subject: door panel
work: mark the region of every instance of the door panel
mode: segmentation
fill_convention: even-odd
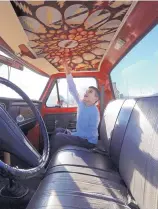
[[[58,127],[63,128],[67,128],[71,130],[71,131],[75,131],[76,127],[76,113],[57,113],[53,114],[49,113],[51,114],[46,114],[44,115],[44,119],[48,133],[49,134],[53,134],[51,133],[55,130],[54,129]]]

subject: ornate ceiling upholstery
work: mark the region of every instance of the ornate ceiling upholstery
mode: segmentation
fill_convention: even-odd
[[[29,40],[29,45],[37,56],[44,58],[51,64],[60,71],[63,71],[62,60],[65,56],[69,61],[69,65],[77,71],[97,70],[100,62],[102,59],[114,35],[121,23],[131,4],[130,1],[54,1],[13,1],[12,4],[15,11],[18,17]]]

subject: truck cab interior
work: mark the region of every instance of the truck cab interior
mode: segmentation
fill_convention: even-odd
[[[158,209],[158,92],[158,24],[158,1],[152,1],[72,1],[0,1],[0,209],[7,209],[138,209]],[[96,86],[100,91],[101,98],[97,105],[101,120],[98,128],[99,138],[98,143],[94,149],[88,149],[70,145],[59,148],[52,157],[50,153],[50,139],[55,129],[59,127],[68,129],[72,132],[76,132],[77,110],[77,104],[69,92],[62,63],[63,58],[67,58],[78,91],[81,97],[89,86]]]

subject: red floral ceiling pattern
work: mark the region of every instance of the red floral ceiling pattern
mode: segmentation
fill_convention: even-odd
[[[15,11],[28,37],[30,46],[38,57],[44,58],[61,72],[63,70],[62,61],[63,57],[67,58],[70,66],[76,71],[85,70],[96,70],[108,47],[110,42],[121,23],[131,4],[131,1],[111,1],[110,3],[107,1],[13,1],[12,4]]]

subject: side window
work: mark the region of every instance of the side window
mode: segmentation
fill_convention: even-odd
[[[158,47],[157,43],[158,31],[158,25],[157,25],[124,57],[116,67],[112,70],[111,75],[112,84],[114,92],[116,98],[130,98],[134,97],[147,96],[158,95]]]
[[[53,88],[46,103],[46,106],[49,107],[76,107],[77,105],[71,94],[70,95],[66,79],[64,78],[60,78],[62,79],[57,79],[56,83]],[[83,77],[85,78],[74,78],[74,81],[76,85],[76,87],[81,99],[82,99],[86,90],[87,90],[89,86],[93,86],[97,87],[97,83],[95,78],[87,77]]]
[[[20,64],[16,65],[16,60],[11,59],[8,55],[4,53],[0,50],[0,77],[4,78],[12,82],[19,87],[28,95],[30,99],[39,100],[42,93],[48,81],[48,77],[46,77],[35,72]],[[21,98],[20,95],[10,88],[2,84],[0,84],[0,97],[11,98]],[[33,85],[33,89],[32,87]]]
[[[59,103],[57,93],[57,87],[56,82],[50,94],[46,103],[46,106],[49,107],[55,107],[59,105]]]

